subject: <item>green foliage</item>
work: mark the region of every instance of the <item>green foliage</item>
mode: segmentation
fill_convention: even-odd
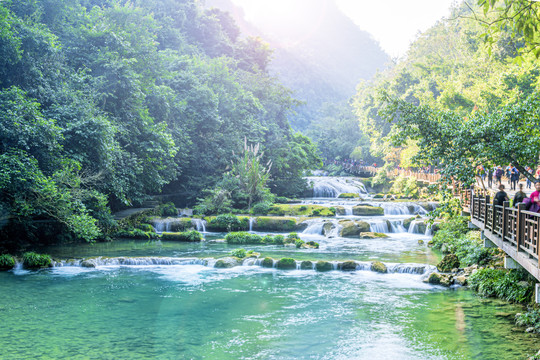
[[[284,243],[284,236],[282,235],[273,235],[275,236],[269,235],[265,235],[262,241],[264,244],[283,245]]]
[[[540,333],[540,308],[533,309],[535,308],[530,308],[527,312],[523,313],[516,314],[516,324],[520,326],[529,327],[533,327],[535,333]]]
[[[236,249],[232,251],[231,252],[231,256],[236,257],[242,259],[246,257],[247,255],[247,253],[245,249],[241,248],[237,249]]]
[[[332,212],[329,208],[319,205],[302,205],[280,204],[274,204],[270,209],[269,214],[273,215],[288,216],[286,215],[299,216],[299,215],[306,216],[335,216],[335,212]]]
[[[289,199],[286,197],[281,196],[277,196],[275,199],[275,202],[279,204],[285,204],[289,202]]]
[[[157,239],[158,235],[156,234],[154,229],[150,226],[151,230],[145,227],[145,229],[137,228],[127,230],[123,230],[115,233],[114,236],[120,238],[136,239],[143,240],[148,240]]]
[[[232,202],[231,195],[229,191],[221,188],[222,187],[218,187],[211,190],[206,190],[207,196],[203,199],[199,199],[199,203],[195,206],[194,210],[194,214],[199,215],[207,215],[229,213],[232,209]]]
[[[299,239],[298,238],[295,242],[296,249],[297,248],[301,248],[302,246],[305,242],[303,240]]]
[[[534,290],[533,283],[528,281],[530,279],[528,274],[524,271],[500,269],[493,269],[485,268],[477,271],[469,277],[468,281],[470,288],[482,295],[488,297],[497,297],[509,301],[521,303],[527,303],[532,301]]]
[[[15,265],[15,259],[10,255],[6,254],[2,254],[1,256],[0,254],[0,270],[7,270],[12,269]]]
[[[460,264],[460,262],[458,258],[455,254],[446,254],[439,264],[437,264],[437,269],[441,272],[449,272],[453,270],[451,269],[459,268]]]
[[[339,194],[338,198],[343,198],[347,199],[358,198],[359,196],[359,194],[357,193],[342,193],[340,194]]]
[[[35,269],[52,266],[52,261],[49,255],[34,253],[36,252],[25,252],[22,257],[24,267],[30,269]]]
[[[284,243],[287,244],[292,244],[290,243],[297,244],[295,243],[299,240],[301,240],[298,234],[294,232],[293,233],[289,233],[285,239],[284,238]]]
[[[280,232],[294,231],[297,227],[296,219],[291,217],[286,217],[277,216],[273,217],[258,217],[257,219],[256,226],[257,230],[271,231]]]
[[[417,199],[419,198],[419,188],[416,179],[413,177],[398,176],[395,180],[390,191],[392,193],[400,196],[404,196],[408,198]]]
[[[171,216],[175,217],[178,216],[178,211],[174,204],[172,202],[168,202],[170,203],[163,204],[159,206],[158,210],[158,214],[163,217],[167,217]]]
[[[254,204],[251,210],[252,213],[255,214],[259,214],[264,215],[268,213],[269,212],[272,205],[271,203],[267,202],[261,202]]]
[[[211,219],[208,223],[208,227],[215,231],[226,231],[226,232],[242,230],[247,230],[249,227],[249,219],[244,217],[245,218],[240,218],[234,215],[230,214],[223,214]]]
[[[273,259],[269,257],[265,257],[261,263],[262,267],[271,268],[273,267],[274,261]]]
[[[324,272],[333,270],[333,266],[330,262],[324,261],[317,261],[316,265],[316,269],[317,271]]]
[[[229,232],[225,237],[225,241],[229,244],[263,244],[264,240],[262,236],[256,234],[252,234],[247,232]]]
[[[306,244],[307,245],[316,249],[319,249],[319,243],[313,241],[310,241],[306,242]]]
[[[170,233],[166,232],[162,233],[161,238],[162,241],[169,241],[192,242],[199,242],[203,240],[203,237],[201,233],[195,230],[184,232]]]

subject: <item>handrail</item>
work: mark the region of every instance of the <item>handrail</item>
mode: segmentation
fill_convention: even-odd
[[[503,206],[491,204],[489,196],[479,196],[475,194],[474,190],[462,190],[470,193],[471,202],[470,207],[471,218],[475,221],[475,225],[480,225],[481,230],[487,230],[499,240],[512,246],[517,253],[525,253],[528,257],[536,262],[536,267],[540,268],[540,213],[533,212],[525,210],[525,206],[521,203],[517,207],[510,207],[508,201],[504,202]]]

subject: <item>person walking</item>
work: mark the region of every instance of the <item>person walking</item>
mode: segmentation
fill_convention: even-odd
[[[512,190],[516,190],[516,186],[519,181],[520,174],[518,169],[514,166],[511,164],[510,163],[511,168],[510,171],[511,189]]]
[[[504,191],[505,187],[504,185],[500,184],[498,188],[499,188],[499,190],[496,194],[494,198],[493,203],[495,205],[503,206],[504,202],[505,201],[509,201],[509,199],[507,193]]]
[[[496,183],[497,181],[499,186],[502,185],[502,176],[504,172],[503,171],[502,167],[499,165],[495,171],[495,173]]]
[[[530,196],[530,201],[531,205],[529,209],[529,211],[534,212],[540,212],[540,182],[536,182],[535,185],[535,189],[536,189]]]
[[[523,191],[523,184],[519,184],[519,189],[516,193],[513,200],[513,206],[517,208],[517,206],[518,204],[523,202],[527,197],[527,196]]]
[[[491,188],[492,188],[493,182],[493,176],[494,170],[491,166],[488,170],[487,175],[488,183],[488,187]]]
[[[526,186],[527,184],[527,189],[530,189],[532,186],[532,182],[527,176]],[[533,176],[533,172],[532,168],[529,167],[529,166],[525,166],[527,167],[525,168],[527,172]]]

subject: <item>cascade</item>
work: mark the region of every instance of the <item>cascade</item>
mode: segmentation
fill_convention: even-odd
[[[256,218],[250,217],[249,220],[249,232],[253,232],[253,225],[256,221]]]
[[[168,219],[154,219],[153,221],[153,225],[157,233],[169,232],[170,230],[171,219],[167,218]]]
[[[308,225],[306,229],[301,233],[305,234],[318,235],[323,235],[323,231],[325,223],[329,221],[321,219],[320,219],[314,219],[310,220],[306,220],[304,223]]]
[[[421,206],[415,203],[409,202],[370,202],[369,205],[381,207],[384,209],[384,215],[424,215],[428,212]]]
[[[388,222],[385,220],[381,220],[383,221],[371,221],[370,224],[370,230],[371,232],[382,233],[390,233],[390,231],[388,227]]]
[[[420,219],[421,220],[414,220],[410,223],[408,231],[408,233],[413,234],[425,234],[425,233],[427,230],[427,226],[425,224],[424,220]],[[422,226],[426,226],[426,230],[423,231]]]
[[[191,220],[197,231],[204,233],[206,233],[206,221],[202,219],[195,219],[195,218]]]
[[[307,177],[308,182],[313,183],[313,196],[317,198],[326,197],[336,198],[342,193],[352,193],[367,194],[367,190],[362,182],[356,179],[352,178],[328,177]]]

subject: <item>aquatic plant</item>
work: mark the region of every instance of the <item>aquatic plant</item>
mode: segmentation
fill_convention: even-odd
[[[7,254],[2,254],[4,255],[0,255],[0,270],[7,270],[12,269],[15,265],[15,260],[12,256]]]
[[[40,254],[33,252],[25,252],[22,257],[24,267],[30,269],[35,269],[39,268],[48,267],[52,265],[52,261],[50,256],[45,254]]]

